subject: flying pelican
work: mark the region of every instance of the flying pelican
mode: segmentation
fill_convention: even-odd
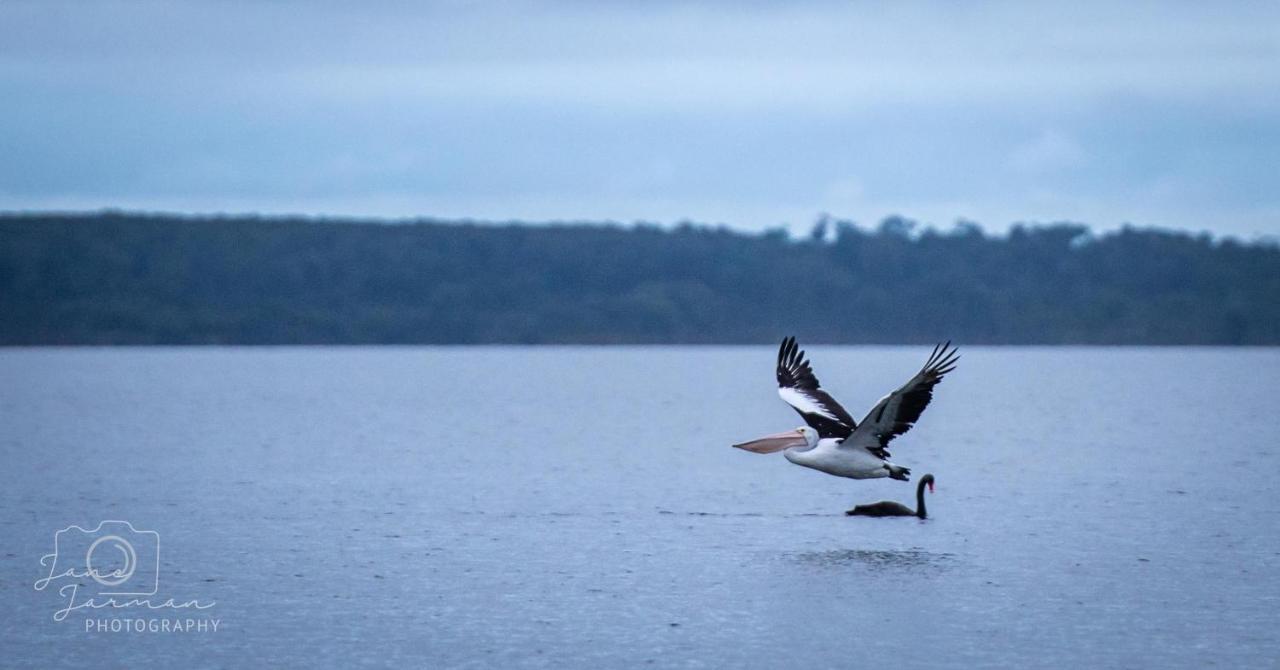
[[[935,346],[932,354],[918,373],[899,389],[882,398],[858,425],[846,410],[824,391],[794,337],[786,337],[779,348],[776,373],[781,398],[801,415],[807,425],[793,430],[734,445],[738,448],[764,454],[781,451],[790,462],[837,476],[858,479],[888,477],[909,482],[910,469],[889,462],[890,454],[887,450],[889,442],[910,429],[930,402],[933,389],[948,372],[952,371],[959,356],[949,342]]]

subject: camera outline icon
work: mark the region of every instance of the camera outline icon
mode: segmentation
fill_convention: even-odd
[[[107,596],[149,596],[158,593],[160,544],[158,531],[138,530],[130,522],[121,520],[104,520],[90,530],[74,524],[55,532],[53,556],[56,570],[59,559],[65,557],[71,560],[79,559],[78,552],[65,553],[67,548],[88,546],[83,555],[83,571],[75,570],[74,575],[90,577],[98,586],[97,594]],[[107,571],[100,569],[114,549],[123,560],[121,566]],[[93,564],[98,556],[98,568]]]

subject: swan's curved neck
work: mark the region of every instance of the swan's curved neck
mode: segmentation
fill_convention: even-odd
[[[917,490],[917,506],[916,515],[922,519],[927,518],[927,514],[925,502],[924,491],[927,482],[923,479],[918,483]]]

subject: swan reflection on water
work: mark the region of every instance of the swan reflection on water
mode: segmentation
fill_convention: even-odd
[[[890,571],[929,572],[943,570],[950,566],[954,559],[954,554],[929,552],[921,550],[875,550],[849,549],[790,553],[785,556],[798,563],[825,568],[842,568],[852,566],[859,566],[879,571]]]

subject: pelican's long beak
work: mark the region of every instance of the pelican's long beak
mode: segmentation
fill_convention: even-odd
[[[773,453],[794,446],[802,446],[807,443],[804,437],[797,429],[776,434],[733,445],[735,447],[756,453],[765,454]]]

